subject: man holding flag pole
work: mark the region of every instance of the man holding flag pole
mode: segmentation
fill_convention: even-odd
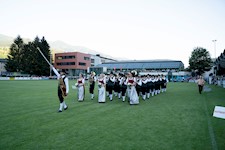
[[[65,97],[68,95],[69,91],[69,82],[67,77],[66,76],[66,70],[62,69],[62,71],[60,71],[60,73],[54,68],[46,58],[39,48],[37,48],[40,53],[43,57],[53,70],[55,74],[56,74],[59,81],[58,88],[58,97],[60,102],[60,106],[58,112],[62,112],[63,107],[65,111],[66,109],[67,111],[68,107],[65,102],[64,100],[64,96]]]

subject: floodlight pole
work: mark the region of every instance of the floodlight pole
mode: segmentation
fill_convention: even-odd
[[[214,42],[214,47],[215,57],[216,59],[216,41],[218,40],[212,40],[213,44]]]

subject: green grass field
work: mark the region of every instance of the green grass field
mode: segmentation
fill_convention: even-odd
[[[84,102],[77,102],[77,91],[70,88],[69,96],[66,99],[69,109],[58,114],[59,102],[57,96],[57,81],[0,81],[0,115],[1,113],[0,122],[0,149],[57,149],[98,150],[119,149],[124,150],[165,149],[169,149],[173,150],[178,149],[193,150],[191,149],[201,150],[214,149],[225,150],[225,120],[212,117],[213,110],[216,105],[225,106],[225,89],[211,85],[212,91],[200,95],[197,90],[197,86],[192,83],[169,83],[167,92],[151,98],[146,101],[141,100],[139,105],[131,106],[126,102],[124,103],[116,98],[110,103],[107,97],[107,102],[102,104],[97,103],[97,87],[95,91],[95,100],[89,100],[88,86],[86,89],[86,97]],[[70,80],[70,85],[75,82]]]

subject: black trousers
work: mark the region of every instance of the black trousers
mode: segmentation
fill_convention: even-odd
[[[108,90],[109,94],[112,94],[113,89],[113,85],[108,85]]]
[[[58,87],[58,97],[61,104],[64,100],[62,93],[62,89],[61,91],[60,87]]]
[[[147,93],[147,84],[142,84],[141,91],[143,96],[144,95]]]
[[[140,93],[142,88],[140,87],[142,86],[136,85],[136,90],[139,97],[139,93]]]
[[[123,96],[125,96],[127,88],[128,87],[124,85],[121,87],[122,95]]]
[[[198,85],[199,89],[199,90],[200,95],[203,89],[203,86],[202,85]]]
[[[92,94],[94,94],[94,92],[95,82],[91,83],[93,84],[90,84],[89,92]]]

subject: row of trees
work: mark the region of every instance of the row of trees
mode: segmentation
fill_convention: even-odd
[[[43,36],[41,40],[37,37],[36,37],[33,42],[29,42],[28,44],[25,44],[20,36],[18,36],[14,41],[11,46],[10,48],[10,52],[8,55],[6,66],[5,66],[7,71],[12,72],[20,72],[32,75],[40,75],[38,76],[45,75],[49,75],[50,69],[49,71],[49,66],[43,58],[37,49],[38,47],[42,51],[46,58],[51,62],[50,59],[50,47],[44,37]],[[189,70],[193,70],[199,74],[201,74],[210,69],[212,65],[212,61],[209,53],[206,49],[201,47],[198,47],[193,50],[190,58],[189,59],[189,65],[190,63]]]
[[[10,51],[8,55],[7,60],[5,67],[7,71],[12,72],[21,72],[26,74],[42,76],[42,75],[46,76],[50,74],[49,66],[43,58],[39,52],[37,48],[41,48],[40,49],[47,59],[51,62],[50,59],[50,55],[51,55],[50,51],[50,47],[48,43],[43,36],[40,40],[39,37],[36,37],[33,42],[29,42],[28,44],[25,44],[20,36],[18,36],[14,41],[10,47]]]

